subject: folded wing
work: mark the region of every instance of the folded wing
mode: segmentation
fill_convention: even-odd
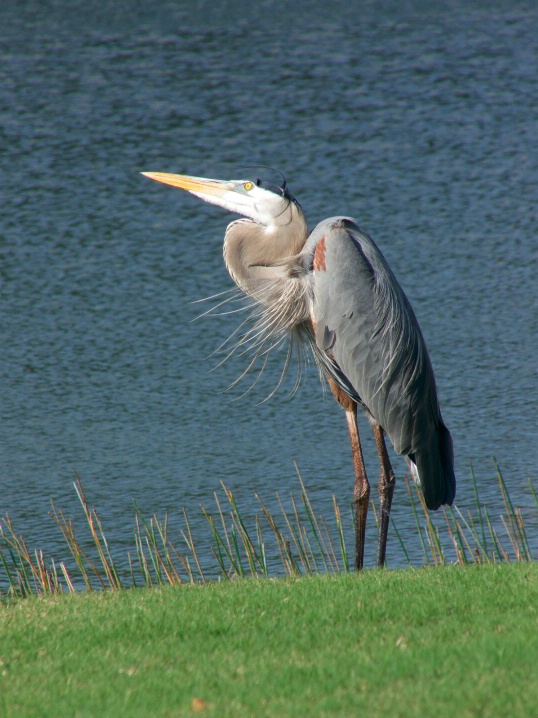
[[[422,488],[429,508],[435,508],[444,503],[452,503],[455,492],[451,437],[442,420],[438,402],[434,374],[423,337],[411,306],[385,259],[374,242],[353,220],[346,218],[330,218],[317,226],[310,236],[303,252],[304,260],[311,265],[313,288],[313,318],[317,348],[326,354],[332,366],[329,370],[333,377],[348,394],[363,405],[365,410],[385,431],[397,453],[407,455],[416,466],[415,476]]]

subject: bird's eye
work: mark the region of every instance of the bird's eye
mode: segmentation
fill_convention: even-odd
[[[243,186],[246,191],[250,191],[254,186],[252,182],[250,181],[246,181]]]

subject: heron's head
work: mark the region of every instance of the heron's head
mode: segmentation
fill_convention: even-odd
[[[153,172],[143,172],[142,174],[157,181],[185,190],[209,203],[220,206],[229,211],[242,215],[267,228],[279,228],[289,224],[297,219],[297,213],[302,219],[302,212],[298,203],[287,190],[283,181],[283,187],[274,185],[259,179],[251,180],[217,180],[190,176]]]

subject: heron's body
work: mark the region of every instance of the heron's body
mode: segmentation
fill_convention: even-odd
[[[369,490],[356,421],[357,406],[362,406],[373,427],[381,465],[380,488],[381,513],[377,560],[383,565],[394,479],[383,436],[387,435],[397,453],[408,456],[415,479],[422,489],[427,507],[431,509],[453,502],[455,494],[452,441],[440,413],[432,367],[419,326],[410,304],[382,254],[371,238],[349,217],[333,217],[322,222],[309,234],[302,209],[286,190],[248,181],[228,182],[154,173],[149,177],[186,189],[203,199],[245,216],[227,226],[224,244],[224,259],[231,276],[243,292],[253,298],[261,308],[260,330],[269,335],[287,332],[309,343],[316,358],[326,373],[336,397],[346,411],[356,474],[354,496],[356,519],[356,566],[361,569],[363,562],[364,532],[369,499]]]
[[[361,405],[370,419],[381,426],[398,454],[406,455],[417,467],[418,477],[428,508],[433,509],[453,501],[455,490],[451,441],[440,414],[433,371],[423,337],[411,306],[383,256],[371,238],[361,230],[352,219],[335,217],[320,223],[310,235],[303,253],[306,267],[312,266],[313,281],[313,314],[317,347],[333,356],[346,393]]]

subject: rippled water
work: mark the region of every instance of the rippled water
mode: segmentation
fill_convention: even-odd
[[[159,3],[159,10],[137,3],[57,2],[4,3],[0,9],[0,161],[1,173],[0,260],[0,512],[8,511],[30,542],[61,556],[59,532],[47,518],[50,496],[71,515],[80,515],[71,484],[73,469],[79,473],[115,544],[132,548],[133,498],[149,513],[187,509],[200,536],[199,503],[207,504],[223,479],[248,511],[255,510],[254,491],[268,498],[297,488],[293,461],[297,463],[315,504],[327,515],[333,492],[345,508],[351,494],[352,474],[344,417],[330,396],[323,397],[314,372],[309,372],[298,394],[289,401],[286,390],[257,406],[278,380],[282,357],[274,357],[258,385],[245,398],[220,392],[246,367],[239,357],[210,372],[217,360],[206,358],[237,325],[235,316],[194,320],[206,307],[191,303],[232,286],[221,261],[222,236],[230,216],[179,192],[147,181],[139,171],[159,170],[228,178],[254,162],[281,168],[312,224],[334,214],[352,215],[376,239],[411,299],[425,335],[436,372],[443,413],[454,438],[461,508],[473,505],[468,466],[473,462],[483,502],[500,510],[492,457],[499,459],[516,504],[529,505],[528,476],[536,477],[538,385],[538,147],[538,11],[534,4],[490,3],[466,9],[463,3],[365,3],[359,11],[344,2],[313,10],[310,3],[226,3],[226,12],[204,2]],[[402,535],[415,534],[402,481],[396,491],[394,516]],[[371,477],[377,478],[375,449],[365,424],[363,434]],[[404,562],[396,541],[390,537],[389,564]],[[403,460],[393,459],[401,477]]]

